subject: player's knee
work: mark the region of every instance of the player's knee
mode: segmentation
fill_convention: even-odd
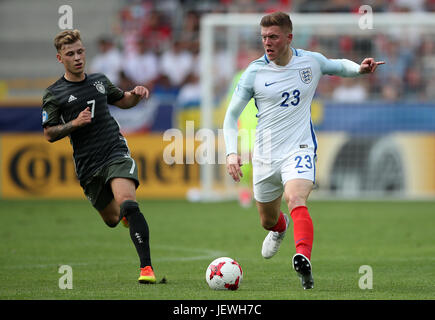
[[[134,193],[133,195],[126,193],[127,194],[122,194],[116,197],[116,201],[119,206],[122,207],[123,204],[129,201],[133,202],[137,202],[136,201]]]
[[[139,210],[139,206],[137,202],[135,200],[127,199],[120,204],[120,209],[121,213],[123,216],[127,216],[132,213],[140,212]]]
[[[306,198],[300,195],[294,194],[292,194],[287,197],[287,201],[288,207],[290,211],[294,208],[300,206],[306,205]]]

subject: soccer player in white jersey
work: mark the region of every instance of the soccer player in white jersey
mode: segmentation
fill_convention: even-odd
[[[292,259],[293,267],[300,277],[303,289],[310,289],[314,286],[311,263],[311,253],[313,242],[313,224],[306,203],[315,181],[315,169],[317,142],[311,119],[311,102],[321,76],[325,74],[347,77],[355,77],[361,74],[372,73],[383,61],[377,62],[372,58],[365,58],[360,65],[346,59],[328,59],[320,53],[291,48],[292,37],[292,23],[288,14],[281,12],[275,12],[263,17],[260,24],[262,41],[265,51],[265,55],[251,63],[241,77],[229,104],[223,125],[227,157],[227,171],[236,182],[240,181],[242,164],[237,145],[238,138],[237,119],[251,98],[255,99],[258,110],[258,122],[256,130],[256,138],[253,155],[253,183],[254,194],[262,226],[269,232],[263,243],[262,254],[265,259],[273,257],[279,248],[289,224],[289,217],[280,210],[283,193],[293,222],[296,253]]]

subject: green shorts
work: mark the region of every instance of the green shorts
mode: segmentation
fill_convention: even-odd
[[[114,178],[126,178],[134,181],[137,189],[139,185],[137,167],[133,158],[128,157],[116,159],[107,165],[101,168],[90,178],[82,185],[85,195],[95,208],[99,211],[103,210],[111,202],[114,197],[110,184],[110,180]]]

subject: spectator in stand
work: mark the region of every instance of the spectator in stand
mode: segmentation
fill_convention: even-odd
[[[194,58],[191,52],[186,49],[186,43],[182,42],[176,39],[173,43],[171,48],[163,53],[160,59],[160,66],[161,74],[169,78],[170,84],[175,87],[180,88],[184,83],[188,75],[194,67]]]
[[[377,76],[380,85],[388,84],[387,88],[381,88],[384,93],[383,95],[390,99],[396,96],[403,91],[404,82],[406,70],[409,68],[413,57],[412,51],[400,46],[400,42],[388,37],[380,35],[377,38],[376,42],[378,53],[375,54],[383,60],[387,62],[389,67],[380,69]],[[395,86],[394,90],[388,86]]]
[[[424,11],[425,0],[392,0],[390,4],[390,11],[399,12],[420,12]]]
[[[387,102],[395,102],[399,99],[400,95],[396,85],[392,84],[393,83],[386,83],[381,89],[381,99],[386,101]]]
[[[429,12],[435,12],[435,0],[426,0],[425,3],[425,10]]]
[[[363,83],[361,79],[340,78],[340,85],[333,90],[332,99],[337,102],[358,103],[366,101],[368,95],[367,90]]]
[[[198,78],[199,80],[200,74],[200,66],[201,68],[199,49],[200,51],[200,45],[199,41],[191,41],[189,45],[189,49],[192,55],[193,62],[193,66],[191,70],[191,73],[194,73]]]
[[[118,85],[119,83],[119,74],[121,70],[122,60],[122,56],[119,50],[114,44],[113,39],[107,36],[102,36],[98,41],[98,46],[99,52],[92,60],[90,65],[90,69],[91,73],[102,73],[106,75],[113,84]]]
[[[188,75],[186,79],[186,83],[182,86],[178,94],[175,106],[173,124],[178,128],[182,130],[186,129],[186,121],[194,121],[194,125],[195,129],[200,129],[200,122],[201,114],[200,110],[201,92],[201,87],[198,75],[193,72]]]
[[[342,0],[330,0],[332,1],[328,1],[325,3],[324,12],[333,13],[348,13],[353,11],[358,10],[358,5],[359,4],[354,1]]]
[[[425,99],[424,83],[421,71],[421,66],[417,63],[406,71],[405,80],[405,84],[404,89],[406,93],[405,99],[409,100],[420,101],[424,101]]]
[[[182,23],[181,33],[179,34],[179,38],[184,41],[191,42],[195,42],[199,41],[199,40],[200,18],[198,13],[194,11],[190,11],[185,14],[185,15],[183,19],[183,25]]]
[[[159,74],[158,63],[158,58],[156,54],[149,48],[149,44],[147,39],[141,39],[137,42],[136,51],[132,53],[124,59],[123,64],[123,69],[127,77],[131,79],[134,83],[144,85],[149,88],[152,88],[154,82],[157,78]]]
[[[423,81],[427,82],[426,91],[426,96],[429,100],[429,97],[435,97],[435,93],[434,89],[435,87],[435,83],[433,75],[435,74],[435,42],[432,36],[425,36],[422,40],[417,56],[421,57],[422,68],[421,66]]]
[[[435,78],[431,78],[426,84],[425,82],[425,92],[424,90],[426,100],[429,101],[435,101]]]
[[[172,32],[172,26],[171,22],[167,21],[165,16],[161,13],[157,11],[151,11],[144,17],[143,22],[144,24],[141,31],[141,37],[149,41],[149,47],[156,52],[160,52],[164,50],[171,38]]]

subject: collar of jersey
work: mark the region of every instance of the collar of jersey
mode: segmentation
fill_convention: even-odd
[[[266,62],[270,65],[277,68],[285,68],[290,66],[292,62],[294,57],[299,55],[297,51],[297,50],[292,47],[291,46],[292,53],[293,53],[291,58],[288,64],[284,66],[277,65],[277,64],[272,61],[271,61],[268,59],[266,53],[265,56]]]
[[[85,74],[85,78],[83,80],[79,81],[73,81],[67,80],[65,77],[65,73],[62,77],[62,79],[66,82],[74,84],[79,84],[84,83],[87,79],[88,77],[86,72]]]

